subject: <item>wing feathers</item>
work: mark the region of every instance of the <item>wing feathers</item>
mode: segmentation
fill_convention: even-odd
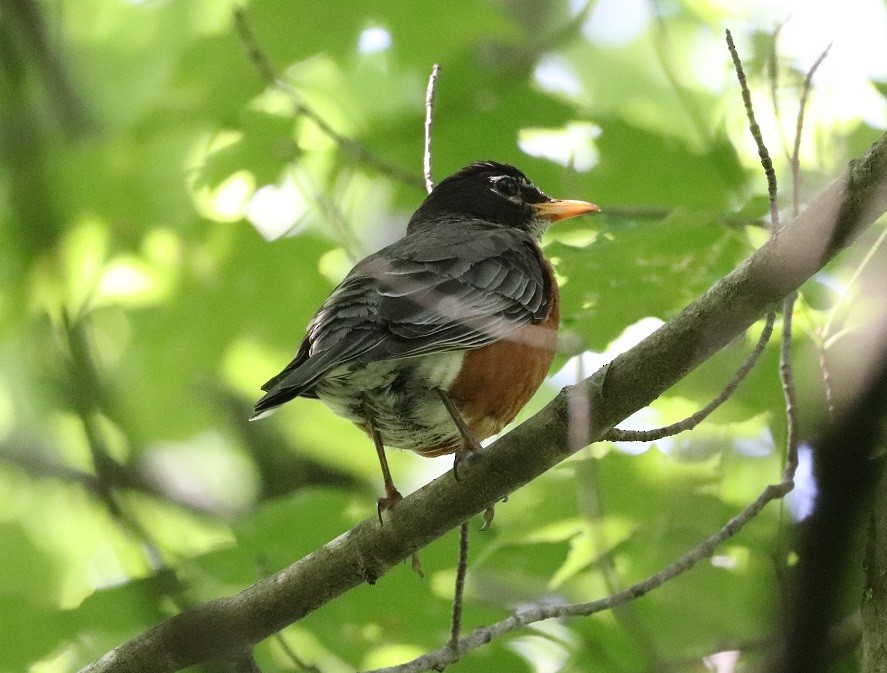
[[[308,333],[292,363],[263,387],[268,392],[255,407],[259,413],[300,395],[310,395],[313,384],[342,364],[411,357],[429,353],[480,347],[503,338],[522,325],[544,321],[550,305],[550,282],[540,263],[540,252],[531,238],[523,233],[476,222],[454,227],[443,224],[432,235],[408,236],[360,262],[323,304],[308,327]]]

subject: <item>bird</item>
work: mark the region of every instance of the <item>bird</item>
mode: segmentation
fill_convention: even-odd
[[[335,413],[357,424],[374,442],[382,472],[386,497],[378,499],[378,518],[403,498],[392,482],[384,447],[410,450],[427,457],[454,454],[454,476],[460,460],[479,450],[481,441],[500,432],[513,419],[541,385],[554,358],[559,318],[559,292],[553,269],[540,247],[541,236],[551,223],[600,210],[587,201],[551,199],[514,166],[493,161],[472,162],[435,186],[412,216],[402,238],[359,261],[317,310],[291,363],[264,384],[251,421],[263,417],[297,397],[321,399]]]

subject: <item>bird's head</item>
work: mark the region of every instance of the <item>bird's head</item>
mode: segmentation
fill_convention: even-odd
[[[524,231],[538,238],[553,222],[600,210],[596,205],[584,201],[552,199],[539,189],[519,170],[511,165],[488,161],[483,161],[469,165],[443,180],[434,188],[410,220],[407,229],[408,234],[424,224],[465,216]]]

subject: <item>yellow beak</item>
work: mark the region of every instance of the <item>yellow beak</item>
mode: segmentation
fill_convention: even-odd
[[[592,212],[599,212],[600,208],[596,205],[591,203],[579,200],[560,200],[554,199],[550,201],[536,204],[535,203],[532,207],[540,218],[547,220],[550,222],[555,222]]]

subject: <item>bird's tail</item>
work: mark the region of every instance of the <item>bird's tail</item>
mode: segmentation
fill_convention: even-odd
[[[299,396],[302,391],[301,387],[295,386],[284,386],[271,387],[268,391],[265,395],[258,400],[254,408],[254,413],[249,420],[257,420],[269,416],[281,405]]]

